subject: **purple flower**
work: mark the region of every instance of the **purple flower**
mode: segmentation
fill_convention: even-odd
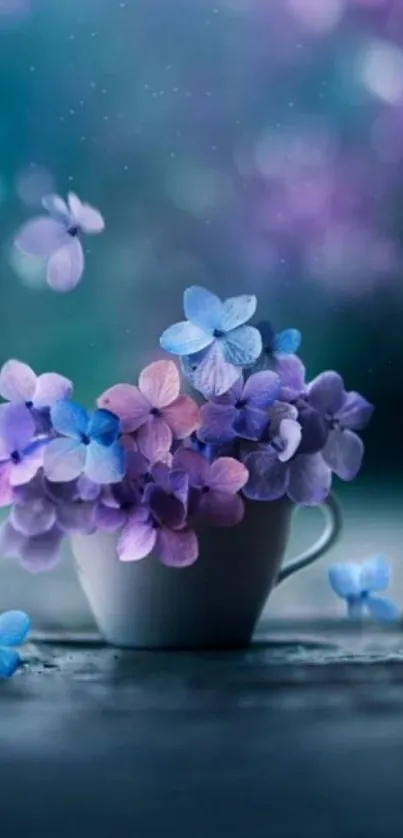
[[[149,469],[148,461],[138,452],[129,450],[126,454],[126,470],[125,475],[121,482],[104,487],[95,509],[95,519],[97,527],[102,531],[111,532],[119,531],[128,520],[131,514],[141,503],[147,481],[152,479]]]
[[[84,268],[84,258],[83,249],[79,238],[81,234],[98,234],[104,230],[104,221],[99,211],[88,204],[83,204],[74,193],[68,193],[68,205],[60,196],[52,195],[44,198],[42,203],[50,216],[40,216],[26,223],[15,238],[15,245],[20,251],[28,255],[47,259],[47,282],[53,290],[65,292],[73,289],[81,279]]]
[[[55,525],[64,532],[78,532],[89,534],[95,531],[95,518],[96,500],[84,500],[79,496],[78,481],[67,483],[52,483],[46,479],[42,468],[30,482],[13,490],[13,505],[10,513],[9,520],[13,527],[19,532],[28,537],[39,535],[51,530]]]
[[[217,397],[201,407],[202,425],[198,431],[198,436],[202,442],[210,444],[222,444],[228,442],[237,437],[252,440],[260,439],[268,423],[268,409],[276,398],[279,391],[280,383],[278,376],[272,371],[262,371],[250,376],[244,385],[242,375],[225,395]]]
[[[194,387],[206,397],[219,396],[226,392],[239,376],[241,368],[253,364],[260,355],[262,347],[261,336],[257,329],[246,324],[256,311],[256,297],[252,295],[243,295],[222,301],[218,297],[202,287],[193,286],[185,290],[184,299],[184,309],[187,319],[168,328],[159,339],[163,349],[182,358],[189,358],[189,368],[185,361],[185,370],[189,369],[190,379]]]
[[[202,455],[190,449],[183,448],[175,454],[173,464],[175,469],[182,469],[187,473],[193,492],[190,502],[191,510],[211,524],[222,526],[231,526],[240,522],[244,513],[244,505],[241,497],[237,493],[244,487],[248,477],[247,468],[241,463],[230,457],[220,457],[210,464]]]
[[[295,355],[284,355],[277,358],[276,367],[276,371],[280,379],[281,385],[278,398],[282,401],[286,402],[288,401],[293,402],[306,395],[305,372],[305,367],[299,358]]]
[[[301,438],[301,429],[296,419],[282,419],[279,424],[278,432],[270,443],[259,444],[258,448],[245,456],[244,462],[249,472],[249,479],[243,491],[246,497],[253,500],[272,501],[287,495],[290,500],[297,504],[306,505],[316,505],[321,503],[329,493],[331,485],[331,471],[320,453],[310,454],[299,454],[298,449]]]
[[[33,573],[48,571],[54,569],[60,558],[60,549],[64,534],[56,525],[46,532],[33,536],[26,536],[14,528],[10,521],[6,520],[0,527],[0,555],[9,558],[16,558],[23,568]]]
[[[57,401],[71,396],[73,389],[72,382],[62,376],[55,373],[45,373],[38,376],[29,366],[17,360],[11,359],[4,364],[0,371],[0,395],[6,400],[12,402],[24,402],[28,408],[32,408],[38,410],[49,407]]]
[[[361,440],[354,431],[363,429],[371,418],[373,411],[373,406],[356,392],[345,392],[343,380],[339,374],[332,371],[328,371],[321,374],[310,383],[308,389],[308,397],[309,405],[317,411],[327,424],[329,431],[328,437],[322,453],[325,460],[336,475],[343,480],[353,480],[360,469],[364,452],[364,446]]]
[[[42,464],[44,453],[44,444],[47,440],[35,439],[35,422],[28,408],[23,403],[11,404],[0,406],[0,506],[6,506],[12,503],[12,487],[27,483],[36,473]]]
[[[63,400],[51,406],[51,420],[54,430],[63,436],[51,441],[46,449],[44,459],[44,470],[48,480],[56,482],[67,482],[73,480],[83,474],[95,483],[104,484],[117,482],[122,479],[125,469],[125,457],[123,449],[118,442],[119,420],[115,415],[106,410],[96,410],[91,415],[79,405],[68,400]]]

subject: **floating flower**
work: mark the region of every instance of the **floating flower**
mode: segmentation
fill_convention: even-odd
[[[376,555],[362,563],[344,563],[336,564],[329,568],[329,581],[333,590],[338,596],[346,601],[349,618],[361,619],[364,611],[368,610],[374,619],[381,622],[392,622],[400,619],[400,610],[391,600],[375,596],[374,593],[386,589],[390,582],[390,567],[384,556]]]
[[[201,454],[191,450],[183,448],[175,454],[173,462],[175,468],[184,470],[188,476],[190,485],[194,491],[191,506],[192,510],[199,516],[212,524],[223,526],[231,526],[240,522],[244,513],[244,505],[241,497],[237,494],[245,485],[248,479],[248,471],[244,465],[231,457],[220,457],[210,464]]]
[[[308,389],[308,402],[321,415],[328,425],[329,431],[327,442],[323,449],[323,457],[336,475],[343,480],[353,480],[360,469],[364,452],[364,445],[362,441],[354,431],[364,428],[371,418],[373,411],[373,406],[356,392],[345,392],[343,378],[337,373],[330,370],[321,374],[310,383]]]
[[[118,384],[105,391],[97,401],[98,408],[110,410],[120,418],[122,433],[138,431],[135,438],[140,450],[150,461],[160,460],[169,450],[173,439],[184,439],[200,425],[200,415],[198,407],[192,398],[180,394],[180,374],[174,362],[170,361],[157,361],[146,367],[140,374],[138,387],[127,384]]]
[[[12,676],[20,665],[21,661],[20,657],[13,647],[21,645],[24,641],[31,627],[31,621],[27,614],[21,611],[15,610],[0,613],[0,679],[6,679]]]
[[[159,339],[162,348],[174,355],[186,358],[190,355],[190,364],[195,367],[191,373],[193,386],[207,397],[223,395],[229,389],[239,376],[241,367],[253,364],[261,353],[262,343],[259,331],[254,327],[245,325],[255,312],[257,301],[254,295],[243,295],[222,301],[218,297],[202,287],[192,286],[184,292],[184,309],[187,319],[168,328]],[[194,366],[192,362],[192,356],[196,356]]]
[[[44,198],[42,203],[50,216],[40,216],[26,223],[15,238],[15,246],[26,255],[47,259],[47,282],[53,290],[64,292],[73,289],[81,279],[84,269],[84,252],[79,238],[80,234],[97,234],[103,231],[105,225],[102,216],[98,210],[87,204],[83,204],[75,194],[70,192],[67,204],[60,196],[52,195]]]
[[[44,444],[45,440],[35,439],[36,428],[34,420],[28,408],[23,403],[10,404],[0,406],[0,506],[7,506],[13,502],[12,488],[30,481],[42,464],[44,453]]]
[[[125,469],[125,457],[123,449],[118,442],[119,426],[119,418],[109,411],[101,409],[90,414],[81,406],[69,400],[63,400],[51,406],[51,420],[53,428],[61,437],[51,441],[46,448],[43,463],[46,477],[53,482],[67,482],[75,479],[83,474],[92,481],[99,484],[115,483],[122,479]]]
[[[259,440],[269,422],[268,408],[273,404],[278,394],[280,386],[279,377],[272,371],[263,371],[251,375],[244,384],[242,375],[225,395],[218,397],[202,406],[201,411],[202,424],[198,431],[197,435],[202,442],[212,444],[220,444],[228,442],[237,437],[252,440]]]

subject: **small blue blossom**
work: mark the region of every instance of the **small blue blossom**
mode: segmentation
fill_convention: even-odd
[[[164,331],[160,339],[161,348],[184,359],[195,357],[191,378],[193,386],[207,397],[221,395],[227,391],[239,376],[241,369],[254,363],[262,352],[262,342],[260,332],[254,327],[245,324],[255,313],[257,302],[255,295],[243,295],[222,301],[218,297],[202,287],[192,286],[184,292],[184,309],[186,320],[175,324]]]
[[[276,369],[278,361],[283,356],[291,355],[296,353],[300,347],[301,343],[301,332],[293,327],[276,333],[269,321],[262,321],[256,326],[260,333],[262,341],[262,352],[254,368],[254,372],[257,369]]]
[[[338,596],[346,601],[348,616],[354,619],[360,619],[364,611],[368,610],[372,617],[379,622],[394,622],[400,618],[400,610],[391,600],[373,595],[375,591],[386,590],[390,582],[390,567],[384,556],[376,555],[361,563],[340,563],[329,568],[329,581],[333,590]]]
[[[0,614],[0,679],[6,679],[11,677],[19,666],[21,662],[19,654],[13,647],[21,645],[24,641],[31,626],[31,620],[24,612],[15,610]]]
[[[60,436],[50,442],[46,449],[43,464],[45,475],[52,482],[67,482],[75,479],[83,474],[96,484],[118,483],[123,477],[125,470],[125,461],[124,452],[118,441],[120,423],[117,416],[105,409],[99,409],[90,414],[78,404],[66,399],[55,403],[51,408],[50,414],[53,430]]]

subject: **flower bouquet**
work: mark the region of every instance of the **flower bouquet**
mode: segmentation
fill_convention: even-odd
[[[247,642],[278,573],[287,540],[291,513],[294,507],[321,505],[329,498],[333,473],[343,480],[353,480],[360,468],[365,447],[357,433],[367,424],[374,408],[356,392],[346,392],[341,376],[328,370],[307,384],[303,364],[297,355],[301,334],[294,328],[275,334],[268,323],[249,325],[258,304],[254,296],[244,295],[223,301],[203,288],[192,286],[184,294],[185,320],[168,328],[159,339],[163,350],[178,357],[187,392],[193,386],[198,400],[180,392],[180,369],[172,359],[161,359],[143,369],[136,384],[116,384],[100,395],[91,413],[74,401],[71,381],[52,372],[37,376],[27,365],[12,359],[0,371],[0,394],[5,402],[0,408],[0,505],[11,509],[0,531],[0,554],[14,558],[32,572],[51,570],[58,561],[63,538],[70,537],[81,581],[101,630],[108,641],[129,646],[231,645]],[[334,536],[338,521],[333,520],[328,533],[292,567],[301,567],[321,554]]]

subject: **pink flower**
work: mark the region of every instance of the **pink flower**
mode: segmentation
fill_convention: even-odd
[[[244,513],[244,504],[242,498],[237,494],[247,482],[249,474],[247,468],[241,463],[230,457],[220,457],[211,464],[198,452],[183,448],[175,454],[173,461],[173,469],[182,469],[188,474],[190,486],[194,489],[194,494],[192,507],[195,512],[211,524],[222,526],[231,526],[240,522]]]
[[[151,463],[165,459],[174,438],[183,439],[193,432],[200,424],[200,415],[198,407],[192,398],[180,394],[180,377],[176,365],[171,361],[162,360],[150,364],[140,374],[138,387],[127,384],[119,384],[110,388],[101,395],[97,402],[98,407],[110,410],[121,419],[121,429],[123,433],[136,431],[136,439],[140,450]]]

